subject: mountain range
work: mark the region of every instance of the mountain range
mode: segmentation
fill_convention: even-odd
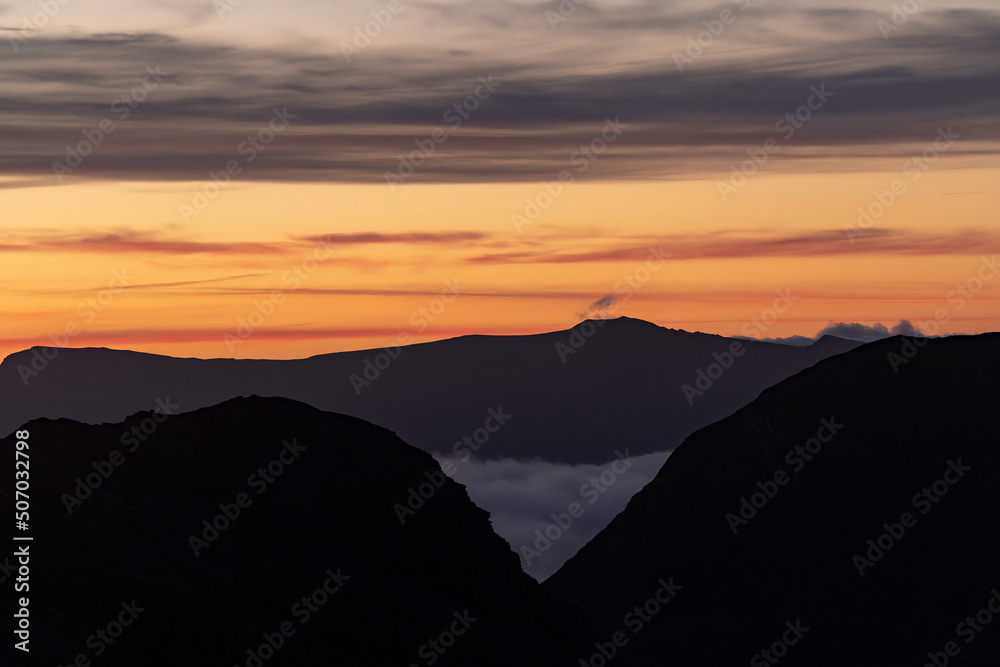
[[[1000,333],[930,339],[895,336],[833,354],[780,380],[719,420],[692,433],[618,516],[543,585],[524,575],[510,546],[491,530],[490,518],[448,474],[448,466],[382,426],[280,397],[233,397],[209,408],[136,412],[118,423],[88,424],[65,418],[38,418],[15,425],[19,432],[0,441],[10,451],[19,437],[31,444],[33,664],[172,665],[176,664],[279,665],[613,665],[832,665],[993,665],[1000,654],[1000,540],[999,431]],[[0,479],[7,521],[14,522],[14,479]],[[601,360],[600,332],[581,348]],[[15,619],[6,611],[0,618],[9,637]],[[2,562],[10,586],[13,555]],[[474,346],[485,343],[475,338],[448,343]]]
[[[0,433],[6,435],[29,419],[66,417],[86,423],[114,422],[169,401],[186,412],[247,395],[290,397],[323,410],[353,415],[392,430],[409,443],[431,453],[473,452],[482,459],[537,459],[575,464],[611,462],[624,442],[633,456],[672,450],[690,433],[730,414],[757,396],[762,390],[820,360],[857,347],[861,343],[827,336],[805,348],[668,329],[643,321],[624,317],[612,320],[586,320],[570,330],[527,336],[471,336],[394,348],[329,354],[298,360],[185,359],[100,348],[34,348],[8,356],[0,366]],[[488,444],[473,451],[466,443],[486,426],[493,428]],[[491,415],[498,410],[511,417],[500,429]]]

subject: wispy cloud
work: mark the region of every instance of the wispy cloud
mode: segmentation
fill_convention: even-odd
[[[735,233],[710,236],[681,236],[659,237],[644,244],[580,251],[573,249],[563,251],[553,247],[481,254],[466,259],[471,264],[563,264],[640,261],[646,257],[651,244],[661,245],[671,253],[671,260],[731,259],[767,257],[808,257],[879,254],[908,256],[971,255],[994,252],[1000,245],[1000,233],[990,230],[974,230],[946,233],[925,233],[872,228],[865,243],[845,243],[843,231],[835,230],[788,234],[748,233]]]
[[[121,230],[109,232],[77,232],[52,230],[45,233],[24,233],[12,236],[15,242],[0,244],[0,252],[48,252],[114,254],[132,254],[139,253],[187,255],[191,254],[234,255],[281,255],[289,251],[288,245],[250,242],[205,242],[163,239],[159,233],[134,230]]]
[[[458,231],[454,232],[417,232],[395,233],[368,232],[352,233],[334,233],[322,235],[303,236],[302,240],[315,242],[322,241],[335,244],[344,245],[375,244],[409,244],[413,245],[436,244],[447,244],[452,245],[470,241],[478,241],[488,238],[487,233],[474,231]]]
[[[141,290],[160,290],[167,288],[197,286],[242,279],[260,277],[268,275],[264,273],[233,275],[207,279],[169,282],[128,284],[119,289],[130,291]],[[25,290],[21,292],[36,295],[75,294],[101,291],[104,286],[90,286],[71,290],[50,291],[36,290]]]
[[[623,179],[665,177],[724,171],[747,146],[757,145],[780,116],[800,106],[811,85],[825,83],[837,98],[768,168],[803,169],[814,158],[905,155],[910,145],[923,143],[943,122],[962,127],[964,148],[949,155],[954,160],[993,154],[982,144],[1000,141],[1000,74],[993,65],[1000,54],[1000,12],[989,9],[923,9],[890,41],[880,39],[874,23],[889,13],[850,6],[815,8],[757,5],[742,15],[738,29],[726,34],[726,46],[681,74],[669,55],[704,27],[705,9],[690,2],[582,5],[554,44],[539,4],[451,2],[409,5],[407,17],[415,25],[435,25],[436,31],[388,34],[354,66],[345,67],[321,47],[329,39],[300,40],[300,47],[196,41],[185,34],[134,32],[69,36],[45,31],[31,39],[20,56],[0,50],[1,138],[9,153],[0,163],[0,175],[46,177],[66,145],[80,141],[80,131],[110,113],[111,102],[136,84],[146,65],[161,64],[167,78],[71,177],[147,180],[201,180],[229,159],[238,143],[270,117],[272,107],[285,105],[297,115],[296,125],[242,176],[256,180],[378,182],[429,128],[441,126],[443,112],[470,93],[478,76],[491,73],[504,82],[502,90],[421,167],[413,182],[502,182],[549,179],[610,115],[621,115],[631,129],[583,178]],[[429,38],[442,28],[455,38],[474,37],[478,48],[455,54],[454,41]],[[523,49],[509,49],[510,29],[523,35]],[[811,168],[830,169],[827,161]]]
[[[8,236],[0,245],[0,252],[59,252],[93,254],[134,254],[185,255],[208,254],[217,256],[232,255],[282,255],[300,252],[318,242],[323,242],[332,246],[348,246],[370,244],[437,245],[461,246],[489,238],[487,233],[470,231],[389,233],[373,232],[339,233],[298,237],[291,240],[267,242],[242,242],[198,241],[172,237],[172,233],[160,230],[140,230],[125,228],[117,228],[112,230],[90,231],[49,229],[40,231],[18,230]]]
[[[993,254],[1000,245],[1000,232],[982,229],[935,233],[879,228],[867,229],[864,243],[848,243],[840,230],[824,230],[798,233],[782,233],[771,231],[732,231],[701,235],[678,235],[651,237],[632,243],[598,231],[561,237],[558,233],[550,235],[544,244],[535,239],[514,240],[484,232],[407,232],[403,233],[361,232],[313,235],[284,240],[248,242],[204,241],[172,237],[168,232],[120,228],[106,231],[88,231],[51,229],[38,232],[15,230],[0,242],[0,252],[55,252],[114,255],[119,254],[245,256],[277,256],[298,254],[318,241],[346,247],[370,244],[395,244],[412,246],[441,245],[460,253],[465,247],[504,248],[455,260],[467,264],[573,264],[643,261],[652,246],[662,246],[671,253],[671,260],[732,259],[767,257],[810,257],[864,255],[928,256]]]

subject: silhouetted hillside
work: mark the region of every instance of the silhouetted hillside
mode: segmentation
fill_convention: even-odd
[[[925,340],[893,337],[820,363],[775,386],[735,414],[694,434],[672,455],[654,481],[633,498],[627,509],[544,585],[574,601],[595,618],[600,630],[592,641],[607,642],[620,630],[627,641],[612,664],[633,665],[794,665],[881,666],[894,665],[996,665],[1000,651],[1000,505],[1000,410],[1000,334]],[[684,587],[635,635],[625,616],[653,596],[662,580]]]
[[[395,349],[338,353],[291,361],[181,359],[106,349],[34,349],[9,356],[0,368],[0,434],[5,435],[29,419],[66,417],[87,423],[116,422],[135,412],[152,409],[156,401],[170,399],[185,412],[250,394],[292,398],[325,410],[350,414],[394,430],[409,443],[427,451],[451,452],[455,443],[483,428],[493,408],[512,416],[478,453],[483,458],[532,458],[573,463],[601,463],[615,459],[614,451],[626,442],[632,455],[671,450],[689,433],[732,413],[770,386],[821,359],[852,349],[860,343],[827,337],[807,348],[747,341],[667,329],[637,319],[621,319],[584,322],[571,330],[531,336],[469,336]],[[730,351],[735,343],[742,352],[734,357]]]
[[[266,665],[428,665],[513,665],[527,652],[542,665],[575,663],[574,641],[560,623],[580,628],[520,567],[508,545],[491,531],[488,514],[472,505],[463,487],[446,478],[430,455],[407,445],[387,431],[351,417],[322,412],[291,400],[248,398],[177,416],[134,415],[122,424],[84,425],[67,420],[28,423],[31,464],[31,646],[30,665],[69,665],[82,652],[96,665],[256,665],[248,650],[268,656],[267,635],[280,647]],[[13,473],[3,476],[4,520],[13,526]],[[430,497],[414,512],[401,511],[411,500],[411,492]],[[95,635],[120,619],[128,624],[120,634]],[[12,640],[10,604],[3,614],[4,636]],[[14,451],[14,438],[0,441],[3,451]],[[88,498],[87,480],[97,487]]]

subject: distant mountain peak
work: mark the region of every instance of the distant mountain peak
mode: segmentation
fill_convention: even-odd
[[[623,316],[608,318],[588,318],[580,321],[576,326],[578,326],[586,322],[592,322],[596,324],[607,324],[612,323],[616,326],[633,325],[643,325],[658,326],[645,320]]]
[[[574,329],[578,328],[588,323],[601,327],[607,326],[620,331],[643,330],[683,331],[665,327],[646,320],[624,316],[620,316],[613,318],[589,318],[581,321],[572,327]]]

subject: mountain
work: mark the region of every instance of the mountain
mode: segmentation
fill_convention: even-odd
[[[337,353],[290,361],[175,358],[118,350],[37,348],[10,355],[0,367],[0,434],[7,434],[28,419],[64,417],[87,423],[115,422],[168,401],[185,412],[247,395],[288,397],[322,409],[352,415],[394,430],[406,441],[426,451],[449,453],[462,441],[478,446],[481,459],[532,458],[568,463],[602,463],[616,459],[615,451],[625,445],[633,456],[673,449],[690,433],[733,412],[773,384],[825,358],[852,349],[861,343],[826,336],[810,347],[793,347],[668,329],[625,317],[613,320],[588,320],[567,331],[527,336],[470,336],[391,349]],[[500,426],[496,414],[509,415]]]
[[[672,455],[652,482],[632,499],[625,510],[544,585],[547,589],[570,600],[593,619],[598,633],[591,639],[623,665],[780,665],[784,666],[995,665],[1000,654],[1000,455],[997,436],[1000,431],[1000,333],[935,339],[888,338],[821,362],[772,387],[736,413],[691,435]],[[648,603],[664,582],[675,587],[669,604]],[[624,646],[607,644],[618,631]]]
[[[445,476],[432,456],[406,444],[390,432],[357,419],[324,412],[291,400],[251,397],[180,415],[140,413],[119,424],[86,425],[67,420],[36,420],[25,425],[30,461],[30,542],[14,542],[14,549],[28,545],[30,561],[30,655],[19,653],[17,664],[70,665],[80,654],[100,665],[429,665],[512,665],[529,653],[540,664],[574,664],[580,622],[520,570],[517,557],[491,529],[488,514],[473,505],[463,488]],[[14,525],[13,473],[0,480],[7,524]],[[18,558],[5,553],[4,578],[14,579]],[[4,635],[13,637],[11,603],[2,614]],[[9,436],[0,445],[12,454],[16,440]]]

